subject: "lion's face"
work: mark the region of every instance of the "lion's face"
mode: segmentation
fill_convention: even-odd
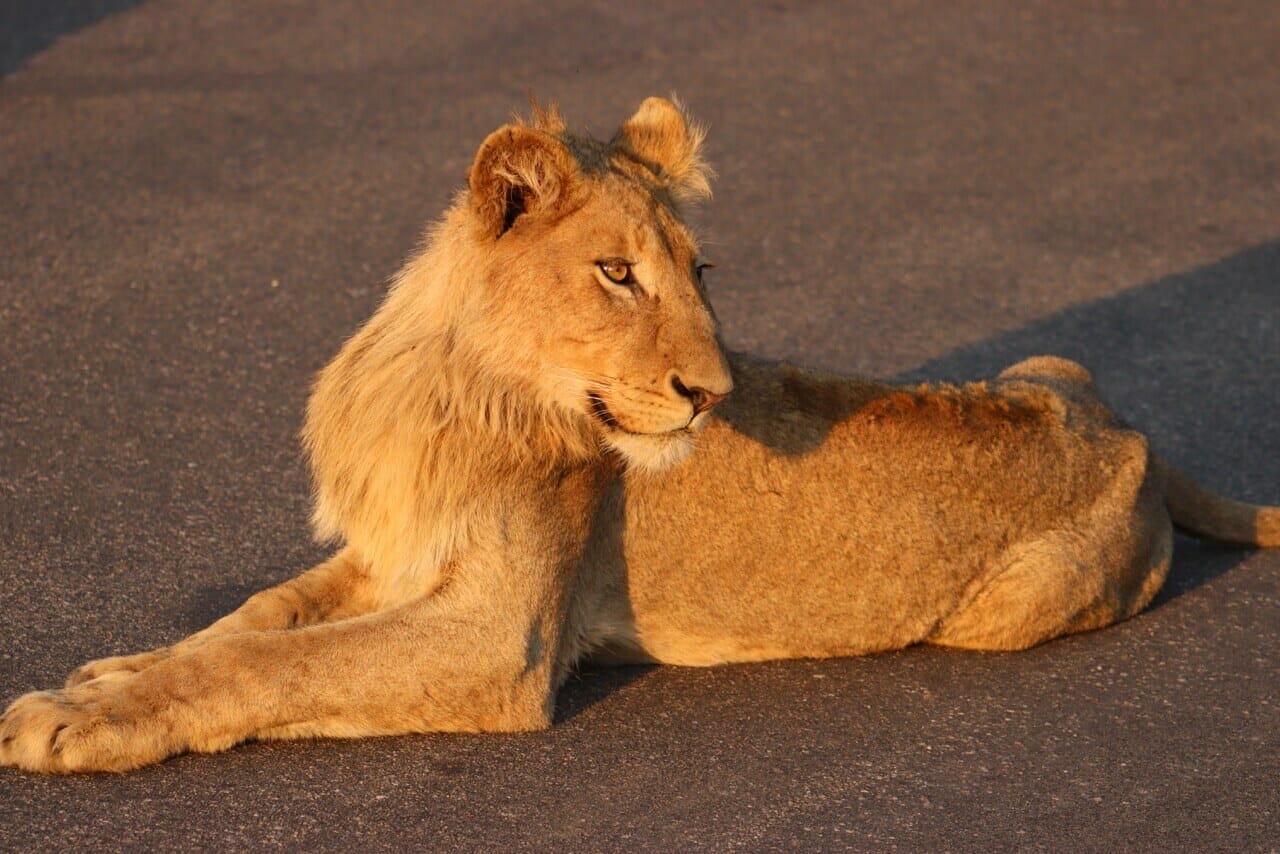
[[[554,163],[527,183],[542,179],[540,199],[529,190],[514,198],[508,187],[498,235],[490,247],[483,316],[486,335],[502,339],[520,374],[531,379],[546,404],[579,414],[631,464],[657,470],[683,457],[710,409],[732,390],[732,381],[716,336],[716,324],[700,281],[706,264],[693,234],[679,218],[677,203],[660,182],[661,172],[638,163],[633,152],[615,143],[572,155],[573,163]],[[531,151],[542,159],[570,151],[551,135],[524,127],[526,148],[505,146],[508,159]],[[507,175],[540,168],[515,165],[506,160]],[[549,201],[548,173],[555,179],[554,200]],[[579,157],[591,157],[590,168],[583,169]],[[477,169],[487,153],[482,147]]]

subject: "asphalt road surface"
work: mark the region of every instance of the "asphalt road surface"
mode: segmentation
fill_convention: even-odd
[[[827,368],[892,376],[973,377],[1035,352],[1060,352],[1090,364],[1113,405],[1192,475],[1233,496],[1280,503],[1280,4],[1267,0],[1096,4],[923,0],[888,3],[505,3],[333,2],[154,0],[57,39],[33,30],[0,91],[0,697],[58,684],[82,660],[176,640],[321,556],[309,539],[307,479],[296,438],[309,379],[378,302],[387,280],[462,179],[476,145],[534,90],[559,102],[572,123],[608,135],[645,95],[677,91],[711,127],[709,154],[720,175],[705,221],[717,264],[711,287],[728,344]],[[1170,584],[1151,610],[1120,626],[1006,656],[919,649],[855,660],[585,672],[564,689],[555,728],[521,736],[434,736],[248,745],[218,756],[186,756],[128,775],[56,779],[0,772],[0,848],[437,849],[1276,850],[1280,837],[1280,556],[1180,541]]]

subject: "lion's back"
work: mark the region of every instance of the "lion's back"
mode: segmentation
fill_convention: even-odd
[[[1062,515],[1104,493],[1119,458],[1146,457],[1142,437],[1117,433],[1100,442],[1092,418],[1087,429],[1073,423],[1073,403],[1051,387],[1026,382],[1006,395],[999,383],[901,388],[735,357],[736,398],[704,431],[690,460],[666,474],[627,479],[624,557],[638,633],[666,661],[689,652],[735,660],[793,655],[852,654],[897,647],[925,638],[940,615],[953,608],[967,583],[1009,543],[1061,523]]]

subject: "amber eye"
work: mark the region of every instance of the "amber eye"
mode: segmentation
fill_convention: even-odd
[[[701,262],[695,266],[695,273],[698,280],[701,283],[703,279],[703,272],[707,269],[716,267],[715,263],[707,262]]]
[[[616,284],[629,284],[633,282],[632,275],[632,264],[620,259],[611,259],[598,262],[599,267],[607,279]]]

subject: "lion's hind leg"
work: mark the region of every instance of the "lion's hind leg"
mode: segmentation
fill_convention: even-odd
[[[1133,615],[1150,601],[1164,581],[1171,560],[1172,540],[1167,524],[1163,532],[1156,530],[1154,538],[1135,551],[1115,543],[1110,549],[1091,541],[1086,534],[1057,529],[1007,549],[991,572],[984,574],[957,610],[944,620],[927,642],[937,645],[988,651],[1009,651],[1025,649],[1058,636],[1100,628]]]
[[[377,606],[373,583],[364,564],[351,549],[344,549],[328,560],[294,578],[253,595],[241,607],[202,630],[171,646],[133,655],[107,657],[86,663],[72,673],[66,684],[73,687],[109,673],[128,673],[143,670],[170,656],[175,651],[194,647],[214,637],[251,631],[288,628],[318,623],[367,613]]]

